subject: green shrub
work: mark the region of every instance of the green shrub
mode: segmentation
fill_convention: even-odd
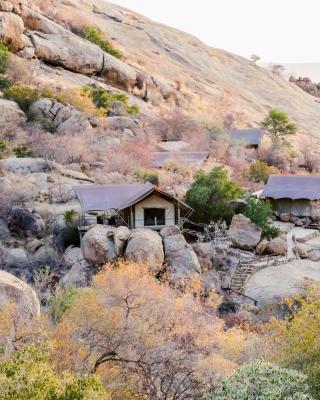
[[[261,200],[251,197],[247,200],[247,204],[243,212],[243,214],[249,218],[254,223],[261,227],[262,231],[262,237],[269,239],[278,236],[279,232],[278,228],[274,226],[269,224],[269,219],[272,214],[272,210],[271,203],[268,201]]]
[[[4,98],[15,101],[20,107],[28,116],[31,104],[41,98],[51,98],[57,100],[63,104],[67,104],[63,96],[64,95],[57,94],[46,88],[40,89],[34,88],[29,86],[19,85],[13,85],[4,91]],[[30,119],[34,116],[31,114]]]
[[[0,90],[4,90],[8,88],[11,84],[11,82],[9,78],[3,75],[0,75]]]
[[[77,298],[81,290],[73,287],[69,287],[62,290],[58,290],[53,298],[50,303],[50,314],[56,324],[60,321],[63,315],[72,305]]]
[[[66,223],[71,224],[73,223],[78,216],[78,213],[73,209],[65,211],[64,215],[64,219]]]
[[[282,368],[265,362],[257,361],[244,366],[239,369],[231,376],[217,386],[213,393],[204,396],[203,400],[290,400],[313,400],[307,381],[307,377],[299,372]]]
[[[32,345],[24,348],[18,352],[14,352],[12,356],[0,362],[0,398],[3,400],[98,400],[106,400],[110,399],[99,379],[95,375],[81,376],[67,372],[59,374],[55,371],[49,359],[49,355],[46,350],[39,346]]]
[[[275,174],[278,172],[276,168],[272,167],[271,167],[264,162],[262,161],[256,161],[250,165],[249,174],[249,179],[255,182],[262,182],[266,183],[268,179],[270,174]]]
[[[102,34],[96,27],[92,26],[86,26],[83,30],[83,34],[84,38],[93,43],[97,45],[104,51],[119,59],[123,59],[123,54],[120,50],[115,48],[110,41],[107,40],[102,37]]]
[[[129,97],[126,95],[121,93],[111,94],[109,91],[102,88],[93,89],[86,87],[83,90],[90,93],[92,100],[94,104],[97,108],[102,108],[106,110],[107,115],[112,106],[115,102],[122,102],[128,115],[134,115],[140,112],[139,106],[135,105],[129,106]]]
[[[9,53],[8,47],[1,43],[0,44],[0,73],[4,73],[6,71],[7,65],[7,60],[8,62],[10,55],[10,51]]]
[[[157,173],[151,170],[144,169],[140,169],[136,171],[135,170],[134,175],[135,177],[144,182],[149,182],[157,186],[159,185],[159,177]]]
[[[30,107],[32,103],[39,99],[41,95],[38,89],[32,88],[28,86],[13,85],[4,91],[4,98],[15,101],[25,113],[28,113]]]
[[[50,118],[44,116],[41,112],[32,110],[32,108],[30,108],[27,114],[28,121],[34,121],[39,122],[44,129],[49,132],[52,133],[56,132],[57,128],[57,127],[54,123]]]
[[[201,222],[206,222],[224,220],[229,223],[231,220],[235,210],[229,202],[242,196],[244,192],[237,184],[229,179],[227,171],[223,167],[219,166],[208,173],[201,171],[196,174],[195,180],[191,187],[186,194],[186,201],[194,210],[193,217]]]
[[[17,158],[26,158],[31,157],[33,158],[38,156],[38,154],[31,148],[27,146],[23,145],[17,145],[13,150],[13,151]]]
[[[5,140],[0,140],[0,159],[5,158],[10,154],[11,150],[11,143]]]

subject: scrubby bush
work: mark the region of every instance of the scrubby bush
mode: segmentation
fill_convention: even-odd
[[[261,227],[262,231],[262,236],[269,239],[278,236],[279,232],[278,228],[269,224],[269,220],[272,214],[272,209],[271,205],[269,201],[260,200],[253,197],[251,197],[247,200],[247,204],[243,212],[243,214],[249,218],[254,223]]]
[[[65,289],[58,289],[55,293],[54,297],[51,299],[49,307],[50,314],[54,322],[59,323],[63,315],[73,304],[76,300],[80,293],[80,289],[73,287],[69,287]]]
[[[12,146],[10,142],[5,140],[0,140],[0,159],[2,158],[6,158],[9,154],[10,156]]]
[[[212,394],[204,396],[203,400],[269,400],[287,400],[291,399],[298,400],[313,400],[307,381],[307,377],[296,371],[284,369],[266,362],[256,361],[237,370],[235,374],[228,378],[216,387]]]
[[[36,346],[28,346],[22,350],[13,354],[12,358],[4,360],[0,364],[0,398],[4,400],[31,400],[29,399],[39,400],[108,400],[109,398],[102,384],[96,376],[79,376],[68,373],[59,375],[54,370],[50,363],[48,355],[45,350]]]
[[[0,44],[0,73],[4,73],[6,71],[7,65],[7,60],[8,62],[10,55],[10,51],[9,53],[8,47],[1,43]]]
[[[41,98],[50,98],[55,99],[63,104],[66,104],[64,97],[51,91],[50,89],[44,88],[40,89],[29,86],[23,85],[18,85],[18,84],[10,87],[4,91],[4,98],[15,101],[26,114],[28,115],[31,104]],[[30,117],[32,120],[32,113]]]
[[[64,219],[66,223],[71,224],[72,224],[78,215],[76,211],[73,209],[65,211],[64,215]]]
[[[84,38],[93,43],[99,46],[105,52],[110,54],[119,59],[123,59],[123,54],[120,50],[115,48],[111,42],[103,38],[102,34],[96,27],[92,26],[86,26],[83,30],[83,34]]]
[[[157,173],[157,172],[151,170],[145,169],[139,169],[134,172],[134,176],[138,179],[144,182],[149,182],[157,186],[159,185],[159,177]]]
[[[201,171],[196,174],[195,180],[191,187],[186,194],[186,201],[194,210],[194,218],[202,222],[207,222],[221,220],[230,221],[234,213],[233,207],[231,206],[230,201],[238,198],[243,195],[243,190],[234,182],[229,179],[227,171],[223,167],[219,166],[208,173]]]
[[[9,78],[3,75],[0,75],[0,90],[4,90],[8,88],[11,84],[11,82]]]
[[[31,157],[33,158],[38,156],[38,155],[35,150],[25,145],[17,145],[13,150],[13,151],[17,158],[26,158]]]
[[[268,179],[270,174],[275,174],[278,172],[276,168],[271,167],[264,162],[258,160],[256,161],[250,165],[249,172],[249,179],[255,182],[262,182],[266,183]]]
[[[295,298],[287,299],[285,305],[289,311],[284,319],[280,320],[273,320],[271,325],[274,329],[271,337],[272,345],[274,345],[270,348],[271,358],[286,368],[292,368],[300,371],[308,376],[308,382],[312,388],[312,392],[316,399],[320,399],[320,373],[319,350],[320,324],[320,289],[319,285],[311,285],[303,295],[297,295]]]
[[[83,88],[84,92],[90,93],[93,102],[96,107],[99,108],[105,109],[105,113],[108,114],[111,108],[115,102],[119,102],[123,103],[126,113],[130,115],[134,115],[140,112],[139,106],[135,105],[129,106],[129,97],[126,95],[121,93],[117,93],[111,94],[108,90],[101,88],[93,89],[86,87]]]

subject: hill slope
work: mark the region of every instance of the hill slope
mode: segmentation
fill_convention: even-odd
[[[265,115],[268,108],[275,107],[285,110],[300,126],[300,139],[306,134],[315,137],[319,142],[320,105],[315,99],[292,84],[274,76],[268,71],[239,56],[207,46],[191,35],[152,21],[140,15],[103,0],[34,0],[19,11],[24,24],[24,42],[28,42],[28,48],[19,52],[33,71],[33,78],[39,81],[64,87],[82,85],[88,81],[88,76],[124,90],[139,98],[140,105],[145,112],[158,112],[178,107],[197,117],[221,123],[226,115],[232,113],[238,126],[257,125]],[[80,38],[81,32],[86,25],[95,25],[126,55],[124,61],[117,60],[110,56],[103,57],[94,45]],[[58,73],[55,66],[63,67]],[[10,35],[8,31],[1,36]]]

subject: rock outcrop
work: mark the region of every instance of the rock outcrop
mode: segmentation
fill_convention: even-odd
[[[261,239],[261,235],[262,231],[260,227],[250,221],[250,219],[240,214],[233,216],[229,231],[229,237],[234,247],[236,247],[245,250],[251,250],[255,248]]]
[[[65,131],[79,132],[84,131],[92,128],[87,118],[80,113],[76,108],[70,105],[65,105],[61,103],[54,99],[46,98],[42,98],[34,102],[30,108],[30,112],[36,116],[40,116],[49,120],[50,120],[58,132],[67,132]]]
[[[24,113],[18,106],[15,102],[3,99],[0,98],[0,131],[4,132],[10,129],[16,129],[22,125],[26,122],[26,117]]]
[[[35,212],[31,212],[26,208],[18,206],[14,206],[11,210],[8,220],[8,226],[11,231],[16,233],[22,237],[28,235],[33,235],[37,237],[42,237],[45,233],[45,224],[43,220],[40,215]]]
[[[83,255],[90,265],[97,266],[107,262],[113,262],[116,258],[116,254],[114,242],[113,240],[114,228],[102,225],[94,225],[90,230],[86,232],[83,238],[82,251],[83,249]]]
[[[23,39],[24,25],[23,21],[21,17],[11,12],[0,11],[0,34],[1,42],[8,46],[13,52],[17,52],[25,47],[25,43]]]
[[[136,262],[142,262],[148,264],[150,271],[156,274],[160,272],[162,268],[164,260],[163,244],[160,235],[156,232],[149,229],[140,228],[132,230],[129,238],[125,252],[125,259]]]
[[[29,317],[38,317],[40,314],[40,304],[37,296],[35,292],[28,284],[7,272],[0,270],[0,305],[4,305],[10,302],[16,303],[18,306],[20,311]]]
[[[194,276],[201,272],[200,264],[196,254],[193,249],[191,245],[187,243],[183,235],[179,234],[171,236],[166,236],[163,241],[164,242],[165,260],[170,281],[178,281],[183,278],[186,278]]]
[[[287,255],[288,248],[287,243],[287,242],[280,238],[273,238],[268,244],[266,249],[269,254],[276,255],[284,256]]]

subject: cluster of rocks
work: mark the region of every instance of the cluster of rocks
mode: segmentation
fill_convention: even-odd
[[[126,227],[112,227],[100,225],[95,225],[83,236],[83,252],[84,258],[88,261],[91,266],[97,266],[107,262],[113,262],[118,258],[123,257],[129,261],[146,263],[153,274],[157,275],[165,269],[170,280],[177,281],[183,278],[192,276],[200,273],[200,264],[197,256],[191,245],[187,243],[184,237],[177,226],[167,227],[163,228],[159,233],[150,229],[140,228],[131,231]]]
[[[302,77],[296,78],[292,76],[290,76],[289,81],[293,83],[306,92],[315,97],[320,97],[320,84],[318,83],[313,83],[310,78],[306,77]]]
[[[280,213],[278,217],[281,222],[289,222],[299,227],[311,225],[309,224],[313,222],[312,218],[307,217],[301,218],[300,218],[289,213]]]
[[[255,224],[251,222],[251,220],[241,214],[238,214],[233,217],[229,230],[229,237],[231,241],[233,246],[240,249],[254,251],[257,255],[261,255],[266,254],[283,256],[287,255],[288,245],[285,237],[279,237],[269,240],[265,239],[261,240],[262,232],[261,228]]]

